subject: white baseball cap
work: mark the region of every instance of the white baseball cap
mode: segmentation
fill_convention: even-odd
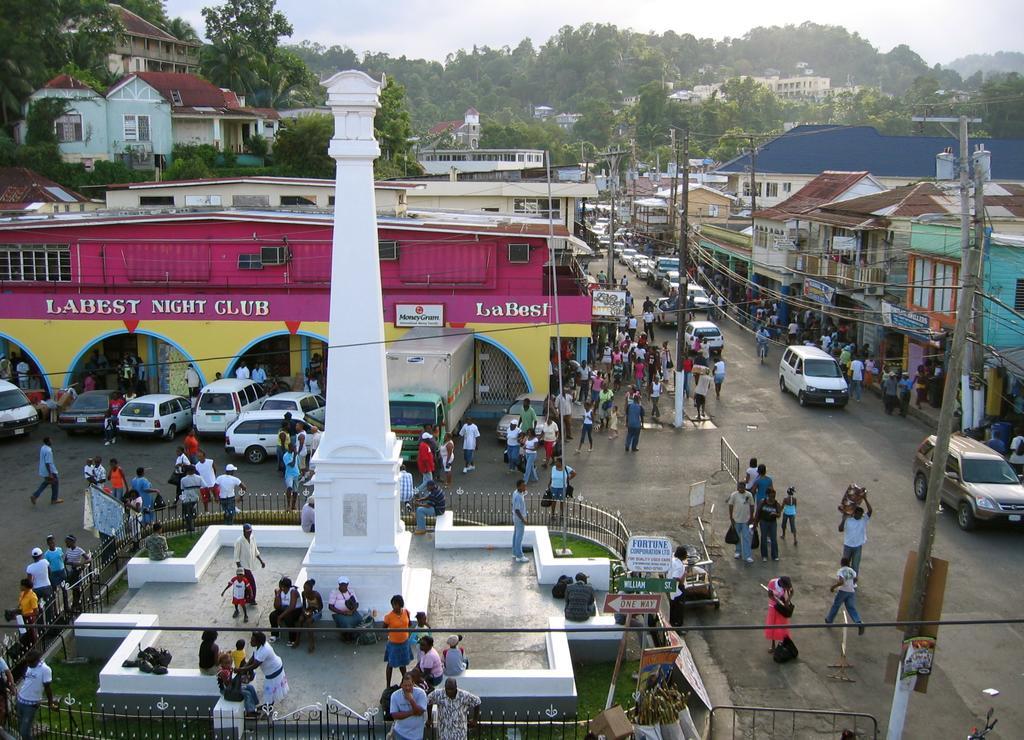
[[[228,472],[233,472],[238,470],[238,468],[233,464],[229,464],[225,466],[225,471]]]
[[[35,557],[42,556],[43,554],[42,550],[40,548],[36,547],[31,550],[31,556]]]
[[[346,576],[339,576],[337,580],[338,584],[349,584],[350,582],[349,578]]]

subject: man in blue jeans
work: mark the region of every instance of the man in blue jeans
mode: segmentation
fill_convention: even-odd
[[[753,495],[746,488],[744,482],[737,482],[737,490],[732,493],[727,501],[731,523],[738,537],[734,558],[738,559],[742,558],[746,563],[752,563],[751,542],[752,538],[751,526],[754,521],[754,504]]]
[[[27,668],[22,683],[17,692],[17,707],[19,723],[19,732],[23,740],[31,740],[34,720],[39,706],[45,697],[51,707],[56,708],[57,703],[52,692],[52,670],[42,659],[41,653],[34,650],[25,655]]]
[[[445,513],[445,494],[436,481],[430,480],[426,489],[426,496],[415,499],[416,525],[415,535],[422,535],[426,533],[426,516],[439,516]]]
[[[625,451],[638,451],[638,445],[644,417],[644,410],[637,397],[632,397],[626,408],[626,417],[627,427],[625,439]]]
[[[512,544],[513,557],[517,562],[524,563],[528,561],[523,552],[523,540],[525,532],[526,514],[525,496],[527,492],[527,487],[523,478],[516,481],[516,489],[513,493],[512,500],[512,513],[514,529]]]
[[[38,473],[42,481],[35,492],[31,494],[30,500],[33,505],[48,485],[51,489],[51,504],[60,504],[65,501],[59,497],[59,475],[55,465],[51,441],[50,437],[45,437],[39,452],[39,458]]]
[[[860,616],[856,607],[856,595],[857,573],[850,565],[850,558],[842,557],[841,562],[841,567],[837,570],[835,583],[830,587],[830,591],[835,593],[834,601],[825,619],[826,624],[832,624],[840,609],[845,606],[848,615],[858,627],[858,634],[863,635],[865,630]]]

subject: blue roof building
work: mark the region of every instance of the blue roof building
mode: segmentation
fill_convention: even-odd
[[[850,171],[868,171],[885,185],[893,187],[936,177],[936,156],[949,147],[956,153],[959,145],[955,138],[944,136],[893,136],[881,134],[872,126],[801,125],[759,146],[756,158],[755,186],[758,208],[770,207],[786,199],[815,177],[827,170]],[[1005,139],[971,138],[971,147],[981,144],[991,152],[991,179],[1002,182],[1024,182],[1024,139]],[[716,171],[729,177],[729,189],[743,197],[749,204],[751,155],[746,153],[724,163]]]

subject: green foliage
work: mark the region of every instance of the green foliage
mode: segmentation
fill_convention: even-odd
[[[196,159],[200,161],[208,168],[214,167],[220,153],[215,147],[209,144],[175,144],[172,149],[171,158],[174,161],[189,159]]]
[[[69,109],[70,105],[68,99],[58,98],[43,98],[35,100],[30,107],[26,116],[26,141],[27,145],[57,144],[55,128],[55,121]]]
[[[374,119],[375,135],[381,147],[381,155],[376,166],[377,176],[382,178],[407,176],[421,174],[422,170],[412,151],[411,140],[413,132],[405,97],[405,88],[389,77],[381,91],[380,100],[381,106]]]
[[[13,166],[15,162],[18,148],[13,139],[0,129],[0,167]]]
[[[192,179],[199,179],[212,177],[213,173],[211,169],[204,160],[198,157],[185,157],[174,159],[171,164],[164,172],[163,179],[169,180]]]
[[[330,115],[311,115],[284,122],[275,139],[274,150],[274,161],[285,175],[324,178],[333,178],[335,174],[335,162],[327,154],[328,145],[334,129],[334,122]]]
[[[206,36],[214,45],[233,39],[241,40],[250,47],[265,53],[271,52],[278,47],[279,38],[293,34],[293,28],[284,14],[276,9],[276,0],[226,0],[222,5],[202,8],[202,13],[206,28]]]
[[[985,125],[995,138],[1024,138],[1024,76],[1016,73],[994,76],[981,87],[981,100],[989,105],[983,105]],[[997,100],[1002,102],[996,104]]]
[[[164,0],[110,0],[115,4],[123,7],[155,25],[166,28],[169,20],[166,12]]]
[[[265,138],[258,134],[254,134],[249,137],[247,144],[248,152],[257,157],[266,158],[269,152],[269,144]]]
[[[187,21],[180,17],[175,17],[168,22],[166,26],[166,30],[177,39],[184,41],[196,42],[200,41],[198,34],[193,26]]]

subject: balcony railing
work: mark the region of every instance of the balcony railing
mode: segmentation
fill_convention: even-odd
[[[875,285],[880,286],[885,285],[887,276],[886,271],[880,268],[860,267],[813,255],[791,254],[793,269],[811,276],[826,278],[845,288],[860,289]]]

